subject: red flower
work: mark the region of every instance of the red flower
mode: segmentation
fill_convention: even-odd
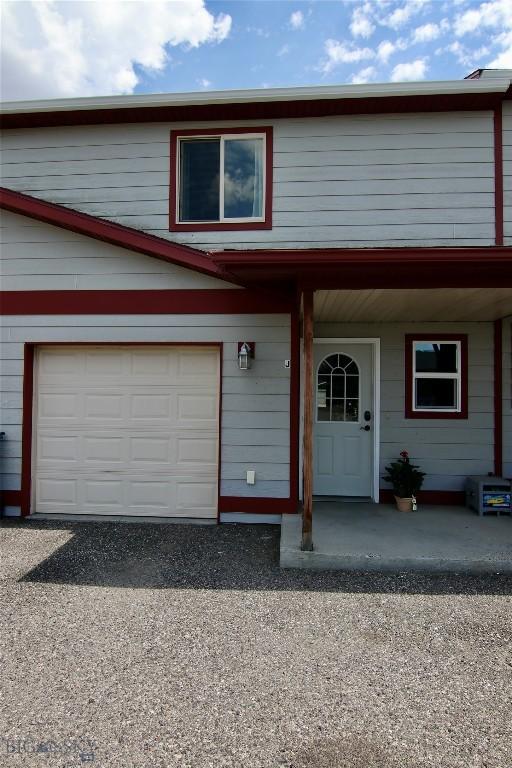
[[[407,459],[409,456],[408,452],[404,450],[400,452],[400,456],[405,459]]]

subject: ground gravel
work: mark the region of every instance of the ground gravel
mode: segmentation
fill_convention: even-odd
[[[512,679],[511,576],[477,576],[281,571],[278,566],[279,531],[276,527],[227,525],[218,527],[117,523],[6,522],[2,529],[0,766],[84,766],[154,768],[512,768]]]

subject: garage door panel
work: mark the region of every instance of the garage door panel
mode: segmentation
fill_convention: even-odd
[[[200,355],[191,350],[183,350],[178,353],[177,359],[178,363],[177,368],[177,384],[188,383],[192,379],[192,383],[196,383],[198,375],[202,379],[209,379],[212,383],[217,380],[219,369],[219,362],[217,350],[209,350]]]
[[[85,353],[85,374],[88,380],[94,382],[95,378],[102,381],[113,377],[116,382],[125,373],[126,365],[125,353],[116,353],[114,354],[107,348],[100,350],[90,350]]]
[[[64,479],[60,476],[56,477],[48,476],[50,477],[39,477],[37,481],[36,493],[41,505],[51,508],[56,505],[60,507],[64,505],[70,508],[74,508],[78,500],[78,483],[77,479]]]
[[[211,470],[216,464],[218,459],[217,455],[218,447],[215,436],[208,437],[203,435],[196,437],[187,436],[177,439],[177,457],[176,462],[179,466],[190,465],[206,466]]]
[[[82,484],[83,492],[83,504],[87,507],[93,507],[97,505],[104,507],[117,508],[118,513],[124,508],[123,479],[109,480],[99,478],[95,479],[84,479]]]
[[[146,437],[129,438],[129,450],[130,454],[129,459],[131,463],[145,462],[169,464],[175,461],[173,449],[173,442],[169,437],[145,436]]]
[[[38,434],[37,454],[40,464],[50,464],[56,462],[74,462],[78,461],[80,456],[79,437],[76,435],[68,435],[56,434],[52,435]]]
[[[217,486],[214,480],[204,480],[204,476],[200,475],[195,479],[189,475],[172,478],[165,477],[149,479],[144,476],[125,475],[112,480],[101,481],[94,476],[78,476],[73,480],[63,480],[59,477],[49,474],[37,481],[38,504],[37,510],[43,513],[160,516],[207,518],[216,516],[217,498]]]
[[[35,506],[37,511],[85,514],[120,514],[168,516],[215,517],[217,510],[219,363],[218,351],[210,348],[160,347],[59,349],[41,348],[38,352],[37,380],[39,391],[36,399]]]
[[[186,394],[179,394],[177,400],[177,423],[182,426],[184,422],[190,421],[195,422],[201,421],[204,422],[215,422],[217,414],[217,399],[213,396],[203,396],[199,393],[190,393]]]
[[[184,513],[197,514],[212,508],[216,502],[216,484],[212,482],[190,481],[178,481],[176,489],[176,508]]]
[[[60,419],[76,419],[80,412],[78,394],[68,392],[59,391],[55,392],[40,392],[38,399],[38,414],[40,419]]]
[[[61,379],[63,373],[71,380],[79,380],[83,377],[85,362],[84,356],[78,351],[57,347],[58,348],[45,350],[45,354],[40,358],[40,362],[38,368],[38,377],[41,384]]]
[[[218,456],[218,440],[215,432],[202,429],[177,431],[171,434],[168,430],[141,431],[136,435],[130,428],[105,431],[89,427],[80,431],[71,431],[40,430],[38,435],[36,469],[40,471],[57,471],[63,462],[73,463],[75,472],[82,473],[94,468],[104,471],[137,471],[142,468],[149,469],[154,473],[180,474],[184,471],[204,471],[212,474],[216,471]]]

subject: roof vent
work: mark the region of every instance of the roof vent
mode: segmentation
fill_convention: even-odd
[[[512,79],[512,69],[484,69],[480,68],[475,70],[471,73],[467,75],[464,79],[479,79],[502,78],[508,78]]]

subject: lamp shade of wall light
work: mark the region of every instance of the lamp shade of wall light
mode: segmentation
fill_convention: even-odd
[[[253,351],[249,342],[243,342],[239,344],[238,355],[238,365],[240,370],[246,370],[250,369],[251,365],[251,360],[253,356]]]

